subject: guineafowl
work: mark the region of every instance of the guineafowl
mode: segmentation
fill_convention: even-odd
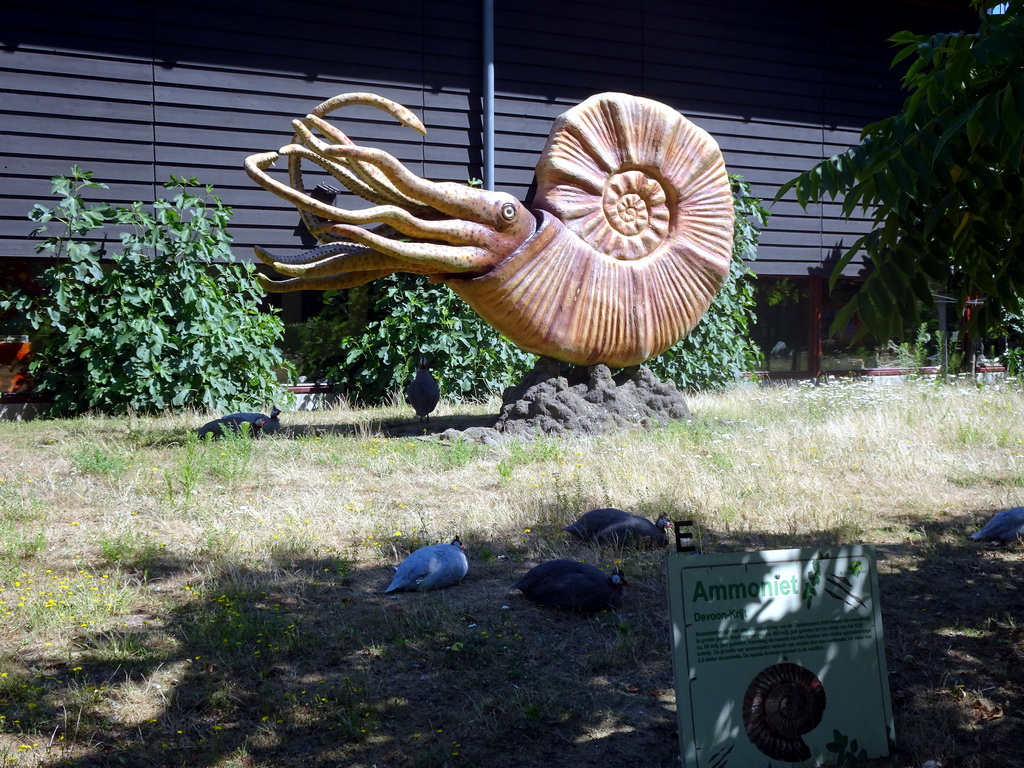
[[[207,435],[215,437],[222,437],[226,430],[237,432],[242,431],[242,424],[248,423],[250,435],[254,437],[262,433],[272,433],[280,427],[279,416],[281,412],[276,407],[271,410],[270,416],[260,413],[250,413],[246,412],[230,414],[215,420],[211,421],[199,428],[198,435],[201,440]]]
[[[620,522],[629,518],[630,514],[620,509],[612,508],[600,508],[587,511],[575,521],[563,529],[585,540],[593,540],[598,533],[612,523]]]
[[[991,519],[982,529],[969,537],[975,540],[1013,541],[1019,538],[1024,539],[1024,507],[1016,507],[998,512]]]
[[[620,546],[625,545],[634,545],[650,547],[664,547],[668,542],[668,537],[665,532],[671,522],[663,514],[653,523],[646,518],[631,514],[627,519],[612,523],[600,531],[595,538],[599,544]]]
[[[539,564],[528,571],[512,588],[521,590],[526,598],[539,604],[579,611],[597,611],[620,607],[624,601],[623,587],[629,586],[621,571],[617,570],[610,575],[595,566],[567,559],[558,559]]]
[[[589,511],[563,529],[587,541],[594,541],[602,544],[619,546],[629,544],[648,546],[664,546],[669,542],[665,531],[671,523],[664,514],[654,523],[643,517],[613,508],[603,508]]]
[[[421,423],[426,422],[431,412],[437,407],[440,396],[439,386],[430,371],[426,357],[420,356],[417,372],[407,388],[407,399],[414,409]]]
[[[450,544],[437,544],[423,547],[412,552],[396,569],[395,575],[390,585],[385,591],[415,590],[424,591],[443,588],[454,584],[462,580],[468,572],[468,564],[463,545],[457,536]]]

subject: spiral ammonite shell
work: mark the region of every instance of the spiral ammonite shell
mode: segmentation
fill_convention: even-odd
[[[731,190],[721,153],[714,139],[671,107],[652,100],[613,92],[593,96],[557,118],[536,169],[537,189],[534,205],[542,213],[537,235],[482,277],[446,280],[481,316],[524,349],[580,365],[599,363],[620,367],[638,364],[670,348],[696,325],[729,272],[734,222]]]
[[[826,704],[826,696],[821,682],[815,674],[803,667],[792,663],[781,663],[763,669],[749,685],[744,697],[743,718],[748,738],[764,754],[774,759],[789,762],[797,762],[811,758],[810,749],[801,737],[815,728],[820,723]]]

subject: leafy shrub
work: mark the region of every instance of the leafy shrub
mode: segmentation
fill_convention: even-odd
[[[234,263],[227,226],[232,212],[207,185],[203,197],[191,190],[202,185],[193,178],[172,177],[163,187],[179,191],[169,200],[156,200],[149,208],[138,202],[121,208],[107,203],[86,204],[82,195],[84,189],[107,189],[106,185],[92,181],[92,173],[73,166],[71,175],[52,178],[52,193],[61,198],[53,208],[37,204],[28,217],[38,223],[36,250],[55,257],[38,279],[43,290],[34,295],[18,289],[0,297],[0,310],[15,310],[45,341],[30,366],[38,390],[52,398],[54,414],[76,414],[90,409],[106,413],[145,412],[187,407],[227,410],[282,400],[283,392],[274,370],[289,366],[274,345],[284,331],[279,318],[260,310],[262,292],[253,278],[253,265]],[[106,241],[119,236],[122,250],[103,261]]]
[[[536,357],[519,349],[479,317],[462,300],[443,284],[431,284],[424,277],[402,273],[389,275],[374,282],[369,292],[368,323],[346,334],[348,310],[343,292],[327,292],[324,310],[302,331],[303,340],[299,366],[336,382],[349,397],[365,403],[382,403],[411,380],[419,355],[426,356],[445,396],[454,400],[480,400],[510,384],[529,369]],[[332,359],[321,367],[326,356]]]
[[[749,184],[740,177],[733,174],[730,178],[733,194],[735,218],[733,252],[729,276],[702,319],[690,334],[673,347],[646,364],[659,378],[672,380],[681,388],[700,390],[720,388],[736,383],[742,374],[755,371],[763,365],[763,352],[750,336],[751,327],[755,321],[754,274],[747,264],[756,258],[760,229],[768,223],[770,213],[753,194]]]
[[[396,273],[349,292],[326,291],[324,309],[302,329],[298,363],[303,372],[334,381],[350,398],[367,403],[381,403],[409,382],[420,354],[427,356],[444,395],[453,400],[481,399],[515,382],[532,366],[537,357],[521,350],[486,323],[445,285],[429,283],[425,277]],[[770,216],[740,177],[731,177],[735,206],[734,250],[730,276],[696,329],[676,346],[646,364],[659,376],[691,389],[707,389],[735,383],[742,373],[755,370],[762,361],[761,351],[748,335],[754,319],[753,284],[747,262],[755,257],[760,229]],[[357,314],[365,313],[366,322],[353,322],[353,306],[365,299]]]

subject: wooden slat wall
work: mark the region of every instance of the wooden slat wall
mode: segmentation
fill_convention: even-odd
[[[347,109],[336,122],[357,142],[382,147],[427,179],[461,181],[481,175],[481,9],[475,0],[357,0],[334,4],[245,2],[105,3],[102,10],[53,3],[6,11],[0,39],[0,257],[30,257],[28,210],[34,202],[48,202],[49,178],[77,163],[111,185],[110,200],[151,199],[170,174],[194,176],[214,186],[235,212],[233,231],[239,256],[246,257],[256,242],[280,250],[300,247],[295,211],[251,183],[239,167],[246,154],[278,147],[290,138],[290,122],[323,99],[343,91],[370,90],[401,102],[418,113],[430,132],[424,138],[371,108]],[[626,12],[620,0],[496,0],[496,180],[499,188],[528,200],[536,161],[554,117],[596,91],[620,90],[665,100],[717,137],[731,171],[745,176],[764,199],[771,199],[779,183],[856,141],[862,125],[894,112],[901,100],[885,37],[903,28],[930,31],[957,28],[968,14],[923,4],[870,2],[829,8],[796,0],[767,3],[729,0],[707,3],[636,0]],[[853,240],[864,224],[839,222],[834,203],[804,211],[790,199],[776,204],[770,228],[764,232],[757,272],[796,275],[823,271],[834,251]]]

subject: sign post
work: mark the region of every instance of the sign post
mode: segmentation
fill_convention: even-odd
[[[887,755],[893,727],[883,644],[874,548],[867,544],[823,549],[806,549],[668,557],[668,584],[681,755],[685,768],[725,768],[732,766],[818,765],[850,757],[873,758]]]

